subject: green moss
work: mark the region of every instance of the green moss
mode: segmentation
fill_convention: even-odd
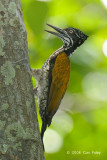
[[[10,61],[6,61],[5,64],[4,63],[1,67],[1,73],[5,78],[5,85],[13,84],[13,81],[12,81],[15,76],[15,71],[13,67],[11,62]]]
[[[14,2],[10,2],[8,10],[11,14],[15,14],[16,12],[16,4]]]

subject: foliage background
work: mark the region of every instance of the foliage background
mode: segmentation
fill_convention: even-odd
[[[81,30],[89,36],[88,40],[79,48],[75,52],[70,58],[71,64],[71,76],[69,86],[66,94],[64,98],[56,115],[54,116],[52,124],[46,132],[44,138],[45,147],[46,151],[45,155],[47,160],[59,160],[59,158],[63,160],[76,160],[80,160],[101,159],[106,160],[107,156],[107,58],[104,54],[104,43],[107,38],[107,9],[102,2],[105,0],[74,0],[43,0],[38,1],[32,0],[21,0],[24,15],[24,19],[28,35],[28,39],[30,62],[32,68],[40,68],[47,58],[58,48],[63,44],[59,39],[49,34],[44,32],[44,29],[51,29],[46,26],[46,22],[62,28],[65,28],[71,26],[77,28]],[[101,152],[100,155],[92,153],[94,152]],[[41,126],[41,121],[39,116],[39,122]],[[35,87],[35,82],[33,78],[33,83]],[[105,53],[107,55],[107,47]]]

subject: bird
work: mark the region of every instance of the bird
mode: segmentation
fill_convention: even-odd
[[[56,36],[62,40],[64,44],[52,54],[50,56],[45,62],[42,67],[41,69],[32,69],[32,76],[36,79],[37,83],[37,87],[34,87],[34,93],[36,97],[38,97],[39,107],[39,111],[42,121],[41,136],[42,144],[43,142],[43,139],[44,133],[46,130],[47,126],[49,127],[52,121],[53,116],[54,116],[57,111],[67,89],[70,78],[70,63],[69,56],[72,55],[72,54],[77,47],[81,46],[88,37],[88,36],[78,29],[76,28],[71,27],[63,29],[52,25],[50,24],[46,24],[50,27],[56,31],[54,32],[55,31],[44,30],[47,32],[51,34]],[[43,145],[43,149],[44,147],[44,143]]]

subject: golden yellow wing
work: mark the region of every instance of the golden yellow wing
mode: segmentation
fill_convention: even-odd
[[[48,108],[48,113],[52,115],[54,115],[58,108],[67,88],[70,77],[70,63],[69,59],[65,53],[64,52],[60,54],[59,54],[56,59],[55,62],[52,72],[52,81],[50,87],[49,95]]]

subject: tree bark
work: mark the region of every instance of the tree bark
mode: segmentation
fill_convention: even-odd
[[[44,156],[43,149],[40,137],[39,127],[37,117],[35,106],[34,96],[33,91],[32,81],[30,73],[30,67],[28,53],[27,40],[27,36],[23,18],[22,10],[20,0],[1,0],[0,3],[0,160],[43,160]]]

